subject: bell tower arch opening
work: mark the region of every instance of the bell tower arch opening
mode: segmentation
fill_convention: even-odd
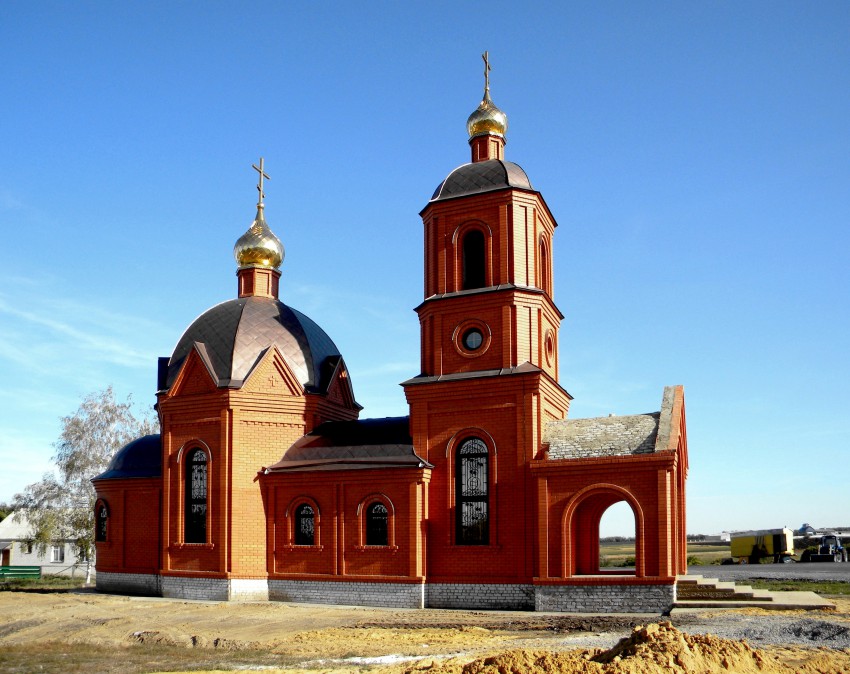
[[[463,236],[461,241],[462,253],[462,289],[466,290],[486,287],[486,266],[485,237],[481,230],[474,228],[468,230]]]

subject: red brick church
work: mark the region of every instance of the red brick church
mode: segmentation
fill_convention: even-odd
[[[676,575],[686,572],[685,485],[688,458],[682,386],[666,387],[657,413],[568,420],[570,397],[558,377],[560,312],[553,300],[555,218],[520,166],[504,159],[507,117],[491,100],[488,81],[481,104],[467,120],[472,161],[454,170],[440,183],[423,210],[424,297],[417,309],[421,330],[421,372],[403,383],[410,416],[361,420],[348,368],[333,341],[313,320],[278,299],[283,247],[264,219],[262,160],[256,220],[236,243],[237,297],[207,310],[188,327],[169,358],[160,359],[157,399],[162,434],[142,437],[118,451],[107,470],[93,479],[96,491],[97,588],[103,591],[204,599],[250,599],[411,607],[526,609],[553,611],[666,611],[675,602]],[[606,509],[624,500],[635,514],[635,569],[610,575],[599,567],[599,523]]]

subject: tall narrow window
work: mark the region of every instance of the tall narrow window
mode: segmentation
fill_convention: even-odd
[[[469,289],[480,288],[486,286],[485,241],[484,235],[480,230],[472,229],[465,234],[462,241],[462,289]]]
[[[302,504],[296,508],[295,515],[295,522],[294,539],[295,545],[311,546],[315,544],[315,516],[314,509],[308,504]]]
[[[366,546],[388,546],[388,509],[383,503],[374,503],[367,508],[366,525]]]
[[[539,287],[551,295],[550,263],[548,249],[546,241],[541,237],[539,249],[540,251],[539,259],[540,271],[540,283]]]
[[[208,466],[206,453],[202,450],[196,448],[189,452],[186,459],[185,484],[185,520],[184,543],[206,543],[208,482]]]
[[[108,511],[106,506],[104,503],[100,503],[96,508],[95,538],[96,542],[104,542],[107,540],[108,524]]]
[[[471,438],[462,443],[456,455],[456,508],[457,514],[456,539],[457,545],[486,545],[489,541],[489,513],[488,450],[484,442],[477,438]]]

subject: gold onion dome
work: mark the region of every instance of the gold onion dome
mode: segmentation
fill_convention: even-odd
[[[504,139],[508,126],[507,115],[495,105],[490,97],[489,75],[491,68],[489,61],[489,52],[485,51],[482,57],[484,64],[484,74],[485,82],[483,99],[476,110],[470,115],[467,121],[467,128],[470,140],[475,137],[485,135],[497,135]]]
[[[467,128],[470,138],[483,135],[497,135],[504,138],[508,127],[507,115],[494,104],[490,97],[488,88],[485,92],[484,97],[477,109],[470,115],[467,121]]]
[[[276,269],[280,267],[285,255],[284,247],[281,242],[268,226],[264,218],[264,204],[258,204],[257,214],[254,221],[248,229],[237,241],[234,247],[234,256],[240,268],[247,267],[264,267]]]

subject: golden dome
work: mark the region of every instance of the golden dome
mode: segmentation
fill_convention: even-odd
[[[234,256],[240,268],[249,267],[264,267],[276,269],[280,267],[285,255],[284,247],[280,241],[267,225],[264,218],[264,205],[260,202],[255,219],[249,228],[237,241],[234,247]]]
[[[477,109],[470,115],[467,121],[467,128],[470,139],[482,135],[497,135],[504,138],[508,127],[507,115],[496,106],[492,101],[489,95],[489,87],[485,92],[484,97]]]

